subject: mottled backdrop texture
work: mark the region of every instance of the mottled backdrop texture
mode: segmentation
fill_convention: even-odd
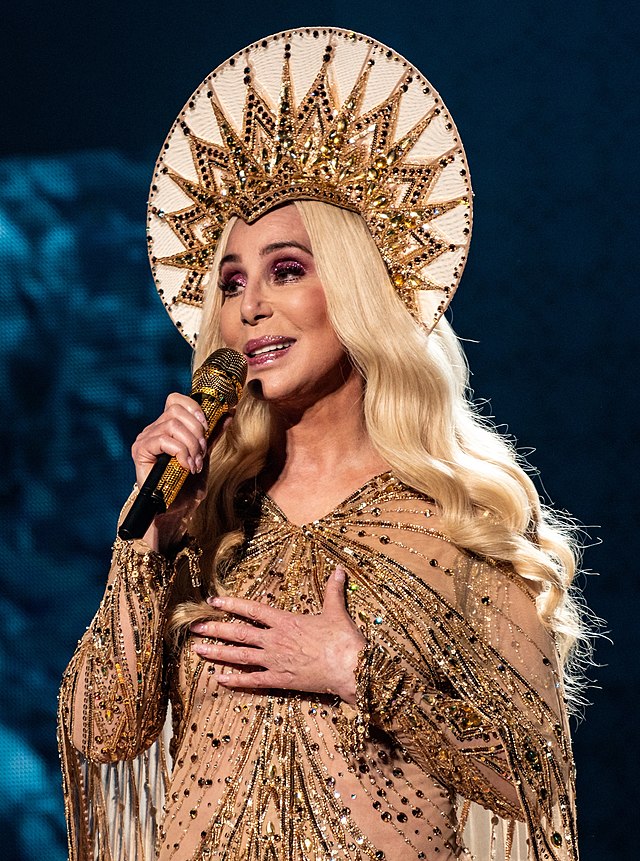
[[[213,67],[250,41],[287,27],[326,24],[369,33],[411,59],[442,93],[465,141],[476,194],[476,224],[469,265],[450,314],[469,354],[476,396],[540,471],[540,492],[587,524],[585,567],[601,574],[582,577],[588,602],[608,623],[613,643],[598,641],[590,706],[575,732],[582,856],[587,861],[632,861],[638,853],[628,819],[638,803],[635,733],[638,687],[638,576],[635,565],[637,445],[636,367],[638,316],[636,295],[637,205],[637,21],[634,4],[598,2],[479,2],[279,4],[103,3],[68,1],[64,7],[26,0],[3,11],[0,51],[4,85],[0,147],[0,390],[2,449],[0,561],[0,858],[10,861],[63,861],[66,851],[55,736],[56,693],[61,674],[102,593],[117,513],[134,479],[128,451],[137,431],[160,411],[167,392],[188,387],[190,354],[155,296],[146,260],[145,203],[152,166],[165,134],[190,92]]]

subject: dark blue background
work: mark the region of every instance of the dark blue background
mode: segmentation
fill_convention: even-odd
[[[250,41],[287,27],[324,24],[358,29],[389,44],[421,68],[443,95],[465,141],[476,192],[476,224],[470,262],[452,311],[454,325],[467,344],[477,398],[489,398],[496,421],[516,437],[544,478],[543,494],[590,526],[585,565],[601,574],[583,579],[589,604],[609,623],[615,645],[599,642],[591,707],[575,733],[582,853],[586,861],[635,859],[636,770],[638,577],[635,569],[637,442],[635,392],[637,309],[635,302],[637,153],[637,27],[629,4],[600,2],[433,2],[429,5],[369,3],[280,4],[198,3],[70,3],[26,3],[3,10],[0,62],[5,66],[0,149],[0,260],[3,513],[0,534],[0,807],[1,859],[60,861],[66,854],[53,721],[59,677],[102,592],[116,513],[134,478],[127,451],[138,429],[159,412],[167,391],[188,385],[189,353],[155,296],[145,257],[145,200],[153,163],[166,132],[190,92],[213,67]]]

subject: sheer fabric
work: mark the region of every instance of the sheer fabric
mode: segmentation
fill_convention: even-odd
[[[508,567],[461,552],[439,529],[437,506],[387,473],[374,478],[328,515],[303,527],[291,524],[271,499],[261,494],[242,503],[247,539],[223,586],[232,593],[295,612],[320,612],[327,577],[339,561],[347,570],[347,607],[368,640],[357,669],[358,701],[356,710],[330,696],[283,691],[257,692],[223,690],[213,680],[210,667],[192,652],[190,633],[171,651],[164,645],[164,621],[171,601],[172,564],[143,547],[117,541],[105,598],[65,675],[60,702],[60,734],[72,860],[131,861],[202,859],[297,861],[333,859],[449,859],[464,857],[482,861],[575,861],[577,854],[573,800],[573,767],[555,644],[538,619],[533,595]],[[168,761],[166,739],[171,735],[172,764]],[[193,547],[182,554],[194,565]],[[171,701],[170,729],[165,707]]]

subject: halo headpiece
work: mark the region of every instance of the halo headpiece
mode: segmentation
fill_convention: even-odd
[[[172,319],[189,343],[196,343],[203,299],[217,242],[231,215],[251,223],[278,204],[299,199],[319,200],[357,212],[363,217],[388,269],[391,283],[414,318],[431,330],[450,301],[464,268],[471,230],[471,188],[464,152],[456,129],[439,96],[428,81],[402,57],[369,37],[336,28],[310,28],[282,32],[248,46],[213,71],[193,94],[169,132],[155,168],[148,208],[149,253],[156,286]]]

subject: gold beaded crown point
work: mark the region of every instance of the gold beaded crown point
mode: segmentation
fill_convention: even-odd
[[[334,28],[310,28],[282,32],[249,46],[218,67],[195,92],[170,130],[155,167],[148,208],[149,253],[156,286],[174,323],[192,346],[197,338],[205,290],[212,277],[211,264],[222,230],[233,215],[251,223],[275,206],[292,200],[320,200],[361,214],[389,271],[391,284],[416,320],[431,330],[449,303],[464,269],[471,230],[471,189],[464,151],[454,125],[436,91],[418,71],[394,51],[366,36]]]

